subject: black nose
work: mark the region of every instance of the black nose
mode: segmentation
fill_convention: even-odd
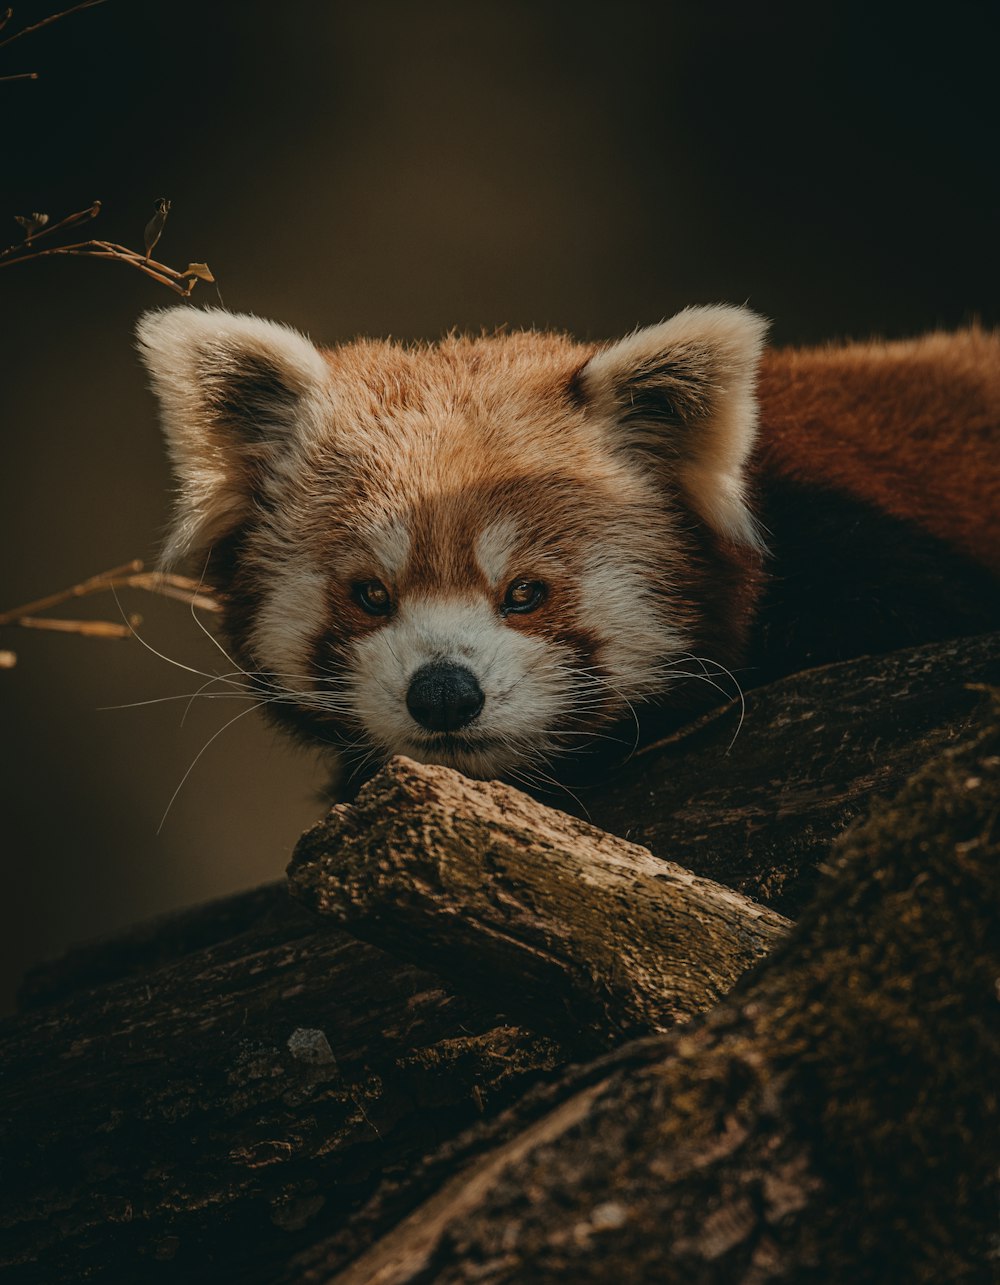
[[[485,698],[474,674],[466,667],[452,663],[439,661],[423,665],[412,677],[406,699],[407,707],[413,718],[425,728],[435,731],[451,731],[465,726],[480,712]]]

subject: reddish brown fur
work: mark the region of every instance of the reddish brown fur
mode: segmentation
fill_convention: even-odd
[[[760,469],[803,483],[820,483],[849,493],[898,518],[912,522],[996,574],[1000,574],[1000,335],[974,327],[955,334],[936,333],[915,340],[776,351],[765,354],[760,380],[761,428]]]
[[[994,625],[1000,620],[999,590],[978,567],[1000,575],[1000,337],[976,329],[914,340],[767,353],[759,375],[760,433],[753,455],[753,376],[763,324],[740,309],[695,309],[603,349],[550,333],[512,333],[412,347],[363,340],[324,353],[269,324],[211,313],[195,325],[212,341],[213,327],[235,327],[250,355],[224,344],[211,399],[201,401],[177,360],[183,322],[164,322],[166,350],[151,360],[167,401],[175,455],[189,492],[175,548],[216,547],[211,569],[226,597],[226,627],[247,666],[336,678],[358,655],[389,654],[375,634],[392,620],[367,613],[356,600],[359,582],[384,580],[402,629],[414,604],[445,613],[458,600],[480,604],[489,630],[546,639],[570,670],[606,679],[606,694],[634,677],[639,699],[683,700],[683,684],[663,684],[656,667],[686,656],[726,666],[752,662],[747,678]],[[281,718],[357,734],[351,710],[307,703],[275,708]],[[512,577],[545,582],[545,601],[526,615],[504,613],[504,591]],[[295,431],[242,434],[232,415],[280,419],[282,379],[287,378]],[[592,692],[586,719],[591,730],[631,705]],[[477,556],[476,541],[484,532],[500,551]],[[570,700],[538,735],[557,732]],[[522,636],[512,646],[546,652]],[[746,503],[765,528],[761,542]],[[303,387],[322,394],[296,401]],[[391,696],[407,718],[400,689]]]
[[[315,552],[317,563],[333,567],[341,584],[383,575],[375,557],[365,557],[366,525],[401,514],[411,543],[405,572],[390,588],[399,596],[453,592],[456,586],[496,594],[497,586],[488,586],[473,553],[473,537],[491,517],[514,519],[524,553],[517,574],[547,580],[552,587],[547,609],[510,621],[511,627],[556,635],[558,610],[569,623],[573,572],[612,510],[633,538],[648,538],[648,509],[656,491],[652,477],[641,483],[622,472],[571,391],[572,375],[595,349],[556,334],[519,333],[474,339],[450,338],[437,345],[413,348],[363,340],[326,353],[342,402],[343,433],[335,430],[315,453],[311,471],[295,480],[330,495],[329,506],[302,510],[308,521],[297,537]],[[361,629],[379,626],[356,610],[343,593],[331,603],[333,615]],[[660,561],[672,562],[670,537],[674,523],[664,506],[653,500],[663,511],[663,538],[655,549]]]
[[[759,388],[761,425],[758,455],[760,469],[801,482],[820,482],[870,502],[886,512],[915,524],[1000,574],[1000,335],[974,327],[954,334],[937,333],[909,341],[858,343],[766,352],[762,363]],[[573,394],[575,374],[596,349],[553,334],[519,333],[486,339],[448,339],[438,346],[405,349],[375,342],[347,345],[327,355],[335,374],[366,391],[370,413],[388,418],[403,410],[421,412],[441,385],[470,395],[483,415],[453,447],[447,466],[455,484],[455,505],[451,515],[440,509],[435,518],[461,528],[467,496],[481,498],[484,482],[498,489],[532,471],[548,472],[555,461],[537,453],[537,443],[551,440],[543,422],[579,418],[582,409]],[[542,431],[524,442],[531,452],[516,458],[497,453],[488,425],[492,414],[506,424],[518,412],[542,423]],[[442,574],[434,553],[445,540],[423,540],[423,568],[429,576]],[[587,461],[580,458],[578,475],[587,476]]]
[[[508,618],[510,627],[570,643],[583,664],[600,650],[575,607],[575,559],[592,542],[612,499],[624,523],[643,533],[642,496],[633,518],[604,452],[594,449],[585,406],[575,391],[575,375],[596,349],[556,334],[516,333],[407,348],[366,340],[333,350],[325,356],[344,395],[346,435],[334,434],[335,459],[317,460],[316,475],[335,499],[320,528],[301,531],[320,564],[339,568],[331,589],[332,633],[357,636],[380,625],[350,600],[349,583],[382,574],[374,559],[338,565],[341,552],[365,547],[355,524],[357,513],[402,512],[412,543],[406,570],[391,591],[402,598],[464,589],[494,594],[475,558],[470,534],[481,529],[486,514],[514,517],[526,552],[517,573],[549,581],[550,597],[538,612]],[[910,341],[768,352],[760,378],[761,426],[754,471],[839,490],[919,527],[1000,573],[1000,454],[992,447],[1000,420],[1000,338],[976,329]],[[737,663],[752,623],[761,577],[757,555],[712,533],[674,493],[669,508],[684,515],[683,525],[667,521],[649,565],[672,569],[671,607],[679,624],[693,635],[696,649],[727,663]],[[557,531],[560,543],[538,559],[538,536]],[[352,439],[360,424],[365,467],[352,458]],[[409,421],[411,427],[385,435],[378,427]]]

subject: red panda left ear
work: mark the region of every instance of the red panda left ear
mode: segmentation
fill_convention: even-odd
[[[160,403],[162,424],[178,484],[177,504],[162,560],[168,565],[204,551],[238,526],[251,510],[261,479],[322,414],[330,372],[320,351],[304,336],[290,328],[255,317],[184,305],[145,313],[137,328],[138,347]]]
[[[717,305],[687,308],[667,321],[638,331],[596,353],[579,372],[574,384],[589,409],[606,420],[623,448],[642,451],[659,471],[670,470],[698,514],[725,538],[759,547],[761,542],[745,500],[745,466],[755,441],[757,422],[755,387],[757,370],[768,322],[745,307]]]

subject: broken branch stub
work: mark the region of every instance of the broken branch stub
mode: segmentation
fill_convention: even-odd
[[[438,973],[464,992],[472,991],[520,1019],[568,1037],[581,1049],[606,1047],[626,1037],[666,1029],[710,1007],[785,934],[789,921],[745,897],[538,802],[507,785],[469,780],[449,769],[396,758],[348,804],[340,804],[301,838],[289,869],[290,889],[303,903],[347,926],[352,934]]]

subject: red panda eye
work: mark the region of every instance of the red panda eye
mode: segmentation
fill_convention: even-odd
[[[542,603],[547,593],[547,586],[542,582],[523,579],[517,579],[510,584],[506,592],[501,609],[502,614],[518,613],[523,614],[533,611]]]
[[[387,588],[378,580],[355,583],[352,590],[352,595],[357,603],[368,613],[372,615],[386,615],[392,610],[392,603],[391,596]]]

